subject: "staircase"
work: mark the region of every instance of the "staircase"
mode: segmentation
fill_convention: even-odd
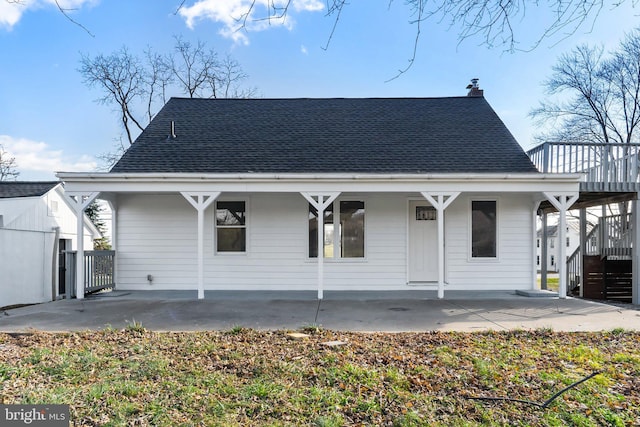
[[[631,214],[603,216],[586,237],[586,253],[582,255],[580,247],[567,259],[568,294],[579,295],[582,287],[582,297],[593,299],[613,300],[623,302],[631,302],[632,296],[632,265],[631,261],[632,243]],[[584,277],[583,279],[581,265],[584,265]]]

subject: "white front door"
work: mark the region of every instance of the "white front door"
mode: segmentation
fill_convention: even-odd
[[[438,272],[437,211],[427,201],[410,201],[409,206],[409,225],[408,230],[409,234],[408,238],[409,244],[409,282],[438,282]]]

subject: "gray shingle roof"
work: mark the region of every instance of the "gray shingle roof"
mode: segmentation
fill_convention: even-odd
[[[467,173],[490,172],[501,173],[537,172],[535,167],[500,119],[483,97],[452,97],[446,98],[288,99],[194,99],[172,98],[157,115],[110,172],[142,173],[147,172],[254,173]],[[169,138],[171,121],[175,122],[175,138]]]
[[[0,198],[32,197],[41,196],[43,195],[60,183],[59,181],[0,181]]]

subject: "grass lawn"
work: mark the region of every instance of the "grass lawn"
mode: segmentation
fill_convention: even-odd
[[[224,332],[180,333],[153,333],[137,325],[126,329],[66,334],[0,334],[0,403],[70,403],[73,425],[102,426],[138,425],[177,426],[205,425],[216,426],[275,426],[288,425],[321,426],[383,425],[398,426],[536,425],[549,426],[625,426],[640,425],[640,334],[619,330],[603,333],[555,333],[547,330],[476,333],[435,333],[367,334],[309,330],[307,338],[292,339],[283,331],[262,332],[237,328]],[[566,392],[545,409],[519,402],[474,400],[470,397],[491,396],[542,402],[560,390],[594,372],[601,373]],[[337,339],[347,344],[333,347],[322,344]]]
[[[556,277],[548,277],[547,280],[547,289],[551,291],[557,292],[559,287],[559,279],[556,275]],[[542,284],[541,283],[541,281],[539,277],[538,279],[538,285]]]

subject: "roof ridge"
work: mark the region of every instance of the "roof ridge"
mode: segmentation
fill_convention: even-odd
[[[56,181],[52,180],[53,181],[47,181],[44,180],[40,181],[0,181],[0,184],[56,184],[60,183],[60,181]]]
[[[168,101],[175,100],[204,101],[287,101],[316,100],[320,101],[337,100],[431,100],[454,99],[485,99],[481,96],[473,96],[461,95],[459,96],[446,96],[424,97],[405,97],[401,96],[393,97],[322,97],[282,97],[246,98],[204,98],[178,97],[174,96]]]

